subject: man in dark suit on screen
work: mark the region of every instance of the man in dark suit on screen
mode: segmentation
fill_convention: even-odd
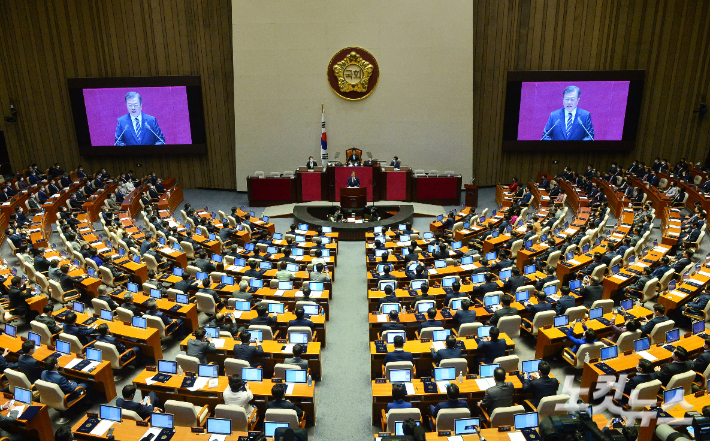
[[[542,140],[575,140],[594,141],[594,129],[592,124],[591,115],[588,111],[578,108],[581,93],[579,88],[575,86],[569,86],[564,89],[563,96],[563,108],[557,110],[551,113],[543,132]]]
[[[139,93],[133,92],[128,92],[125,97],[125,102],[129,113],[118,118],[117,126],[115,134],[115,145],[119,146],[132,145],[165,145],[165,139],[155,117],[142,112],[142,99]]]

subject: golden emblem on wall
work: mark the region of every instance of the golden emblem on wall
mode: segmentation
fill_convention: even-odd
[[[376,61],[373,55],[365,49],[355,47],[343,48],[335,54],[331,60],[328,67],[328,80],[332,90],[342,98],[350,100],[359,100],[368,96],[376,87],[379,77],[379,69]]]

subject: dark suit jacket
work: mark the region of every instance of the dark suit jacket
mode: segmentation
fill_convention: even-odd
[[[34,269],[40,272],[46,272],[49,270],[50,262],[43,256],[37,256],[34,260]]]
[[[486,324],[496,326],[501,317],[518,315],[518,310],[513,307],[502,307],[502,308],[494,312],[493,316],[489,320]]]
[[[551,112],[547,123],[543,131],[543,140],[584,140],[586,141],[593,140],[594,130],[592,123],[591,116],[589,112],[578,107],[570,130],[569,137],[566,133],[566,124],[567,116],[564,108]],[[586,127],[586,131],[580,123],[580,118],[582,124]],[[591,133],[592,137],[589,136]]]
[[[359,178],[355,177],[350,177],[349,179],[348,177],[347,186],[350,187],[360,187],[360,182]]]
[[[397,168],[400,168],[401,162],[402,161],[398,161],[392,160],[390,164],[390,166]]]
[[[677,374],[684,373],[691,369],[689,362],[672,362],[665,365],[656,375],[656,379],[660,380],[663,386],[667,386],[668,383],[673,376]]]
[[[153,405],[143,405],[139,402],[132,401],[123,399],[124,398],[120,397],[116,399],[116,406],[124,409],[134,411],[144,420],[150,416],[153,411],[154,407]]]
[[[295,410],[300,421],[303,414],[303,410],[299,407],[289,401],[281,399],[283,400],[276,400],[268,401],[265,406],[266,410],[273,409],[278,409]]]
[[[445,348],[438,351],[431,349],[431,353],[434,360],[438,365],[440,361],[444,359],[461,358],[461,350],[457,348],[451,349]]]
[[[10,286],[9,291],[9,309],[16,309],[15,314],[18,315],[22,315],[26,314],[29,310],[29,306],[25,301],[32,296],[31,292],[22,288],[18,288],[14,286]]]
[[[657,316],[648,321],[648,323],[644,324],[641,328],[643,337],[647,335],[652,331],[656,324],[664,322],[668,320],[671,320],[666,316]]]
[[[214,344],[210,342],[197,340],[198,339],[190,339],[187,343],[187,348],[186,352],[188,356],[190,356],[198,358],[202,364],[207,364],[206,354],[216,352],[216,348]]]
[[[432,414],[434,418],[441,409],[467,408],[468,410],[469,406],[465,400],[449,400],[444,402],[439,403],[432,408]]]
[[[559,382],[557,379],[548,377],[542,377],[535,380],[523,379],[523,393],[531,393],[533,396],[531,402],[536,408],[539,404],[541,399],[548,396],[556,395],[559,387]]]
[[[652,381],[657,378],[655,373],[651,373],[649,374],[637,374],[633,377],[627,380],[626,384],[624,388],[624,394],[630,394],[638,385],[647,382]]]
[[[106,336],[102,336],[100,335],[95,339],[99,342],[110,344],[116,347],[116,348],[119,353],[119,355],[123,353],[126,349],[124,344],[119,341],[116,337],[110,335]]]
[[[18,357],[17,369],[24,373],[27,377],[29,382],[34,383],[39,379],[44,369],[40,361],[32,357],[32,355],[27,354],[23,354]]]
[[[691,362],[691,368],[696,371],[702,374],[707,367],[710,363],[710,351],[707,350],[697,356],[696,359]]]
[[[68,394],[74,391],[77,387],[77,383],[67,379],[56,371],[50,371],[44,370],[41,375],[41,380],[57,384],[60,388],[64,394]]]
[[[603,285],[589,285],[584,287],[580,291],[580,293],[583,298],[583,305],[589,309],[597,299],[598,300],[602,299],[603,291]]]
[[[132,303],[124,303],[119,306],[121,307],[128,310],[132,312],[134,316],[138,317],[142,317],[142,313],[135,303],[131,302]]]
[[[404,331],[405,329],[405,324],[393,322],[383,323],[380,329],[381,334],[387,331]]]
[[[492,387],[488,388],[485,393],[484,398],[481,404],[482,408],[487,411],[489,415],[498,407],[508,407],[513,405],[514,386],[513,383],[507,382],[502,383],[497,383]]]
[[[234,357],[248,362],[252,367],[255,366],[254,358],[263,355],[263,350],[261,346],[251,346],[244,344],[236,344],[233,348]]]
[[[306,166],[308,169],[312,169],[317,166],[317,162],[314,160],[312,161],[307,161]]]
[[[385,365],[390,362],[405,361],[413,362],[413,355],[409,352],[404,351],[395,349],[391,352],[387,353],[384,358],[383,363]]]
[[[130,145],[165,145],[165,138],[159,126],[156,118],[148,114],[142,113],[142,117],[140,139],[138,139],[130,114],[124,115],[118,118],[115,136],[115,145],[121,146]]]
[[[504,285],[504,289],[510,293],[515,293],[518,288],[526,284],[525,276],[512,276],[506,281]]]
[[[561,296],[559,300],[557,301],[556,306],[556,315],[564,315],[567,309],[575,306],[575,298],[570,295],[566,296]]]
[[[453,317],[453,322],[457,329],[460,328],[461,324],[468,323],[472,323],[476,321],[476,314],[475,310],[470,309],[466,310],[461,309],[456,312]]]
[[[483,355],[486,364],[494,363],[492,361],[499,357],[504,356],[507,348],[507,344],[505,340],[501,338],[497,340],[485,341],[481,341],[478,346],[480,351]]]
[[[38,315],[34,320],[47,326],[49,330],[52,334],[56,334],[62,332],[62,328],[57,324],[54,318],[43,315]]]
[[[443,325],[441,321],[437,320],[426,320],[420,324],[419,331],[419,333],[421,333],[423,329],[431,327],[443,327]]]

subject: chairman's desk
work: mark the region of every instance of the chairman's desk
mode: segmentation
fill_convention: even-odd
[[[136,441],[141,439],[151,427],[138,426],[135,421],[125,419],[120,423],[115,423],[110,427],[114,430],[113,435],[113,439],[117,441]],[[209,440],[209,436],[201,433],[193,433],[190,427],[175,426],[173,438],[177,440],[186,441],[202,441]],[[88,417],[84,416],[81,420],[72,427],[73,438],[79,440],[89,440],[91,441],[104,440],[108,439],[106,432],[102,435],[93,435],[89,433],[81,433],[76,431],[87,421]],[[240,436],[247,437],[249,432],[240,432],[234,431],[228,436],[224,440],[237,441]],[[53,436],[50,440],[54,440]]]
[[[154,328],[148,327],[145,329],[138,328],[129,323],[127,324],[114,317],[114,321],[108,322],[99,318],[91,324],[97,326],[103,323],[107,324],[112,335],[117,338],[129,349],[135,346],[140,346],[143,356],[147,356],[157,361],[163,357],[159,331]],[[76,323],[80,325],[93,316],[89,314],[76,312],[77,318]],[[54,318],[60,322],[64,322],[65,317],[61,318],[57,315],[69,309],[65,307],[59,310],[54,314]]]
[[[535,358],[546,358],[560,353],[565,346],[572,346],[572,342],[568,339],[567,335],[557,328],[553,327],[539,329],[537,338]],[[613,334],[613,329],[597,320],[587,320],[585,323],[588,329],[592,329],[596,332],[598,339]],[[654,312],[641,306],[635,306],[627,312],[636,318],[642,318],[651,316]],[[576,337],[581,338],[584,333],[584,329],[581,323],[576,323],[573,332]],[[627,320],[622,316],[617,314],[615,325],[623,325]],[[607,313],[603,317],[611,322],[613,315],[612,313]]]
[[[594,391],[600,376],[609,375],[617,376],[623,373],[635,373],[639,360],[645,357],[636,352],[628,354],[620,353],[618,357],[604,361],[613,371],[610,375],[605,373],[593,363],[585,363],[582,376],[580,398],[588,402],[590,396]],[[701,352],[706,340],[696,335],[692,335],[688,337],[683,336],[679,341],[674,343],[676,347],[680,346],[686,349],[693,359],[695,354]],[[662,347],[663,343],[661,346],[653,345],[646,352],[652,356],[656,360],[650,360],[654,366],[662,366],[670,362],[672,358],[672,352],[667,350]]]
[[[54,436],[47,406],[38,402],[33,402],[29,405],[38,407],[39,411],[29,420],[21,418],[22,414],[8,427],[3,427],[4,430],[19,434],[24,438],[37,439],[40,441],[54,441]],[[1,411],[0,414],[5,417],[10,413],[11,409]],[[7,403],[10,399],[3,397],[0,400],[0,405]],[[12,408],[16,407],[22,403],[16,403]],[[27,404],[25,409],[30,406]]]
[[[586,195],[583,191],[579,189],[571,183],[563,179],[559,179],[558,184],[567,196],[566,202],[572,209],[574,213],[578,212],[580,208],[588,207],[589,201]]]
[[[263,361],[264,374],[264,378],[270,378],[273,374],[275,364],[284,363],[284,359],[293,357],[292,347],[287,347],[288,343],[280,342],[276,340],[265,340],[260,342],[265,355],[256,361]],[[321,342],[310,342],[307,346],[307,351],[302,354],[301,358],[308,361],[310,373],[315,380],[321,380]],[[241,340],[225,337],[223,346],[218,348],[216,353],[207,354],[207,360],[217,362],[222,368],[224,365],[224,360],[228,358],[234,358],[233,349],[235,345],[241,344]],[[184,352],[187,347],[187,341],[194,338],[193,336],[188,336],[180,343],[180,347]]]
[[[527,186],[533,198],[531,204],[538,208],[545,208],[549,206],[552,202],[549,196],[548,190],[539,187],[536,183],[532,182],[528,182]]]
[[[103,361],[91,372],[87,372],[64,368],[68,363],[77,358],[83,358],[73,354],[59,357],[58,361],[61,374],[77,382],[91,382],[94,386],[94,390],[104,394],[107,403],[114,399],[117,394],[112,369],[109,361]],[[10,358],[14,361],[22,354],[22,343],[27,339],[19,337],[11,337],[3,333],[0,337],[0,348],[5,348],[9,350],[11,354]],[[56,352],[50,349],[45,345],[36,346],[33,356],[36,360],[42,361]]]
[[[187,305],[182,305],[170,300],[166,298],[155,299],[159,310],[165,313],[172,319],[183,319],[183,324],[188,330],[193,331],[199,326],[197,306],[194,302]],[[140,292],[138,293],[133,293],[133,303],[143,312],[148,311],[144,303],[152,297]],[[112,299],[120,305],[124,302],[123,297],[127,291],[122,288],[118,288],[111,291],[109,294]],[[172,308],[178,304],[180,309],[172,312]]]
[[[447,400],[446,390],[442,391],[438,387],[436,393],[428,393],[424,391],[423,381],[420,379],[412,379],[411,383],[414,388],[415,393],[412,395],[407,395],[407,401],[411,403],[413,408],[418,408],[425,420],[430,413],[429,406],[438,404]],[[377,383],[376,380],[372,380],[372,425],[378,425],[382,414],[382,411],[386,409],[387,404],[393,401],[392,394],[392,384],[388,382],[386,383]],[[477,380],[465,378],[461,384],[454,380],[449,383],[456,384],[459,388],[459,399],[466,401],[472,410],[476,405],[476,402],[483,399],[485,394],[485,388],[481,388]],[[522,392],[523,386],[517,375],[508,375],[506,381],[513,383],[515,396],[514,401],[518,401]]]
[[[286,311],[282,314],[276,314],[277,323],[276,326],[272,327],[272,331],[279,331],[278,339],[288,338],[289,321],[296,319],[293,305],[288,305]],[[327,334],[325,325],[326,317],[322,315],[313,315],[308,318],[313,322],[315,327],[314,332],[314,336],[321,345],[325,348],[327,340],[326,337]],[[229,315],[236,314],[236,325],[248,328],[251,320],[257,317],[257,313],[254,309],[247,311],[238,311],[224,308],[219,312]]]

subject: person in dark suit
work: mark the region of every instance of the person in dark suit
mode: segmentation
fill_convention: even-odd
[[[579,88],[575,86],[567,86],[563,92],[563,108],[552,112],[543,131],[542,140],[575,140],[594,141],[594,130],[592,122],[591,115],[588,111],[578,108],[581,92]]]
[[[359,178],[357,178],[355,172],[352,172],[350,177],[347,181],[347,187],[350,188],[356,188],[361,186]]]
[[[284,363],[286,364],[290,364],[298,366],[303,370],[308,370],[309,366],[308,365],[308,360],[301,359],[304,349],[301,344],[295,344],[292,349],[293,357],[285,358]]]
[[[570,290],[568,286],[563,286],[560,290],[560,297],[556,303],[555,309],[557,315],[564,315],[567,310],[568,309],[575,306],[575,298],[570,294]]]
[[[513,260],[510,260],[511,256],[512,256],[510,251],[505,249],[500,251],[499,261],[490,268],[494,271],[499,271],[514,266]]]
[[[135,356],[134,363],[141,359],[141,348],[138,346],[133,347],[127,352],[125,345],[119,341],[116,337],[112,336],[106,323],[102,323],[97,327],[98,335],[95,341],[113,345],[119,353],[121,362],[123,363]],[[188,343],[188,350],[189,348],[189,341]]]
[[[257,261],[253,260],[249,260],[249,269],[243,274],[248,277],[258,279],[262,279],[263,277],[262,272],[258,269],[258,265]]]
[[[255,340],[255,346],[250,346],[251,337],[251,333],[247,331],[242,331],[240,335],[241,344],[235,344],[233,348],[234,357],[238,359],[243,360],[249,363],[251,367],[260,367],[264,364],[260,361],[255,361],[255,358],[262,357],[264,353],[263,349],[258,338]]]
[[[703,347],[703,352],[698,355],[695,360],[691,361],[691,369],[702,374],[705,370],[710,364],[710,338],[706,338],[705,343]]]
[[[361,158],[354,150],[351,155],[347,158],[347,163],[350,165],[359,165],[361,162]]]
[[[210,273],[215,271],[215,267],[213,263],[207,258],[207,251],[203,249],[199,252],[197,260],[195,258],[194,266],[198,267],[201,272]]]
[[[100,285],[97,290],[98,295],[96,299],[101,300],[107,303],[111,311],[115,311],[118,305],[107,293],[107,285]]]
[[[385,293],[385,297],[379,299],[378,304],[381,305],[385,303],[400,303],[401,299],[396,296],[391,286],[387,284],[384,288],[383,292]]]
[[[535,293],[537,300],[537,304],[534,304],[528,301],[525,306],[526,310],[531,313],[531,321],[538,312],[548,311],[552,309],[553,307],[552,303],[548,301],[546,294],[542,290]]]
[[[127,290],[123,295],[124,304],[123,302],[120,307],[128,310],[132,312],[135,317],[142,317],[143,314],[136,304],[133,301],[133,294]]]
[[[603,286],[601,285],[601,281],[598,277],[594,276],[590,278],[590,284],[586,285],[580,290],[580,294],[583,299],[583,304],[586,308],[590,309],[596,300],[602,300],[603,292]]]
[[[634,283],[628,286],[625,290],[625,295],[637,298],[641,298],[642,294],[645,284],[651,280],[651,269],[648,265],[642,269],[642,274],[635,276],[636,279]]]
[[[459,389],[458,385],[454,384],[449,384],[446,386],[447,394],[447,401],[438,403],[437,405],[430,405],[430,411],[431,415],[435,418],[441,409],[445,409],[464,408],[469,409],[468,403],[464,400],[459,400]]]
[[[545,269],[547,275],[543,278],[539,279],[535,284],[535,288],[538,290],[542,290],[545,284],[549,282],[558,280],[556,274],[556,268],[552,266],[547,266]]]
[[[427,320],[421,323],[419,329],[420,334],[425,328],[436,327],[443,327],[442,321],[436,320],[437,312],[436,308],[429,308],[427,312]]]
[[[449,335],[446,339],[445,343],[446,347],[437,351],[435,349],[433,343],[430,347],[431,354],[434,361],[438,366],[442,360],[447,359],[462,358],[461,349],[456,348],[456,337],[453,335]]]
[[[217,328],[221,331],[227,332],[233,336],[233,337],[237,335],[239,331],[239,326],[235,323],[232,315],[219,312],[215,315],[213,319],[208,322],[207,327]]]
[[[683,251],[682,256],[671,263],[671,268],[677,273],[675,274],[680,274],[686,266],[690,264],[694,255],[694,251],[691,249],[687,249]]]
[[[548,237],[547,244],[548,246],[544,252],[539,256],[535,260],[535,264],[537,268],[542,268],[546,266],[547,261],[549,257],[553,252],[558,251],[555,239],[552,235]]]
[[[648,360],[641,358],[637,366],[636,373],[633,377],[627,379],[623,392],[624,394],[628,395],[639,385],[656,379],[656,377],[652,363]],[[619,401],[622,405],[627,403],[629,401],[625,396]]]
[[[188,340],[186,353],[189,356],[198,358],[200,363],[204,364],[208,363],[206,355],[209,353],[215,353],[216,349],[215,345],[209,341],[204,328],[200,327],[195,330],[194,334],[195,338]]]
[[[684,325],[690,325],[688,318],[683,314],[689,307],[692,311],[694,313],[702,316],[705,308],[710,300],[710,292],[705,290],[692,300],[684,305],[680,305],[680,313],[676,315],[682,320],[676,320],[677,323],[684,322]]]
[[[690,364],[688,361],[688,355],[687,351],[684,347],[678,346],[673,353],[672,361],[661,368],[660,366],[655,366],[656,378],[661,382],[664,387],[667,386],[671,378],[675,375],[687,372],[691,369]]]
[[[398,169],[400,168],[401,164],[401,162],[397,156],[394,156],[392,162],[391,160],[390,166],[395,168]]]
[[[527,284],[525,276],[521,275],[520,269],[515,266],[511,269],[511,277],[504,281],[504,290],[508,292],[512,295],[516,292],[518,288]]]
[[[494,273],[486,273],[484,277],[485,277],[485,282],[482,284],[474,286],[472,292],[472,297],[483,297],[487,293],[500,290],[500,288],[497,282],[493,281],[494,277]]]
[[[305,314],[304,307],[300,306],[295,309],[294,313],[297,318],[289,321],[288,325],[289,327],[294,326],[309,327],[313,331],[315,331],[315,326],[314,322],[309,319],[304,318]]]
[[[390,274],[391,269],[390,265],[384,265],[383,268],[383,272],[382,274],[378,274],[377,279],[378,281],[385,280],[396,280],[395,276]]]
[[[183,319],[172,319],[164,312],[159,310],[157,303],[155,299],[152,298],[147,300],[144,304],[146,306],[147,310],[145,314],[159,318],[164,323],[165,329],[166,334],[170,334],[176,331],[183,324]]]
[[[414,300],[414,304],[419,301],[436,301],[436,297],[429,294],[429,286],[427,283],[423,283],[420,288],[420,294],[416,296]]]
[[[411,262],[413,262],[418,261],[419,257],[419,253],[415,250],[417,250],[417,246],[415,242],[414,243],[413,241],[408,250],[410,252],[405,256],[404,257],[404,261],[405,267]]]
[[[312,156],[309,156],[308,160],[306,164],[307,169],[311,170],[318,166],[317,162],[316,162]]]
[[[267,401],[265,408],[268,412],[269,409],[278,409],[295,410],[299,420],[303,417],[303,410],[299,407],[289,401],[284,399],[285,391],[284,384],[278,383],[272,387],[272,400]]]
[[[46,325],[51,334],[56,334],[62,332],[62,328],[58,325],[52,315],[53,310],[55,306],[48,304],[43,307],[43,313],[35,318],[35,321]]]
[[[386,412],[392,409],[401,409],[412,408],[412,403],[407,402],[405,401],[406,395],[406,389],[404,384],[398,383],[392,383],[392,394],[393,402],[387,404]]]
[[[151,391],[146,398],[139,402],[134,401],[136,391],[136,387],[132,384],[128,384],[123,387],[122,392],[122,397],[116,398],[116,406],[128,410],[134,411],[144,420],[151,416],[152,413],[161,411],[159,398],[155,392]]]
[[[95,340],[92,335],[94,332],[94,326],[89,326],[77,325],[77,314],[73,311],[68,313],[65,317],[65,322],[63,326],[64,332],[77,337],[81,343],[84,346]]]
[[[447,231],[451,230],[455,224],[455,220],[454,213],[450,211],[447,217],[443,222],[442,225],[442,230]]]
[[[497,358],[505,355],[505,352],[507,348],[507,342],[503,339],[499,339],[500,332],[497,327],[490,328],[489,337],[484,338],[479,344],[478,346],[482,356],[478,357],[478,361],[488,364],[492,363]]]
[[[587,329],[585,322],[586,322],[586,319],[581,319],[580,321],[582,325],[584,331],[583,338],[578,338],[573,335],[575,322],[571,322],[567,332],[567,337],[574,345],[572,352],[576,353],[581,346],[585,344],[591,344],[595,342],[597,337],[596,332],[592,329]]]
[[[494,379],[496,384],[486,390],[483,400],[478,403],[480,407],[486,411],[490,415],[496,408],[503,407],[509,407],[513,405],[514,385],[510,382],[506,382],[506,371],[502,368],[499,367],[494,370]]]
[[[213,301],[214,301],[218,311],[224,303],[218,293],[214,290],[210,288],[211,283],[211,279],[212,278],[208,277],[204,279],[203,278],[200,289],[197,292],[201,294],[206,294],[212,297]]]
[[[541,181],[538,185],[539,188],[547,190],[548,188],[549,190],[550,182],[546,174],[543,174],[541,177]]]
[[[37,249],[37,253],[34,259],[34,266],[35,270],[39,272],[44,273],[48,272],[50,263],[44,256],[45,250],[44,246]]]
[[[92,388],[92,384],[89,382],[75,383],[74,381],[68,380],[65,377],[58,373],[58,362],[57,358],[53,356],[44,361],[46,369],[41,373],[41,380],[57,384],[65,395],[70,394],[65,401],[69,402],[75,400],[83,394],[88,395]]]
[[[383,365],[387,366],[387,363],[393,362],[404,361],[413,362],[413,355],[409,352],[403,351],[404,342],[404,338],[400,335],[394,337],[393,342],[394,346],[394,350],[386,354],[383,361]]]
[[[467,298],[461,301],[461,309],[456,312],[452,318],[453,324],[458,331],[463,323],[472,323],[476,322],[476,310],[469,310],[472,304],[470,300]]]
[[[643,324],[641,328],[642,336],[647,336],[652,331],[656,324],[664,322],[670,319],[665,315],[665,306],[661,304],[657,303],[653,307],[654,314],[652,320],[644,319]]]
[[[496,310],[486,324],[489,325],[496,326],[501,317],[510,316],[518,315],[518,310],[511,306],[513,299],[510,295],[504,294],[500,300],[503,308]]]
[[[415,269],[414,271],[406,270],[405,273],[409,280],[422,280],[420,279],[427,280],[429,276],[425,273],[426,267],[422,264],[420,263]]]
[[[18,276],[14,276],[11,280],[11,285],[9,289],[9,309],[13,309],[13,314],[19,316],[25,316],[28,322],[32,320],[37,313],[31,310],[26,300],[32,297],[32,290],[28,287],[23,287],[22,278]]]
[[[257,317],[250,320],[250,325],[268,326],[272,328],[277,325],[277,318],[273,317],[268,314],[268,308],[266,304],[260,303],[254,308],[257,312]]]
[[[39,379],[40,379],[43,369],[41,362],[33,357],[36,348],[34,342],[30,340],[22,342],[22,354],[19,355],[17,365],[17,369],[26,375],[29,382],[33,384]]]
[[[551,368],[548,362],[543,360],[538,365],[538,374],[531,374],[526,378],[523,379],[523,393],[532,395],[531,405],[532,403],[537,408],[542,398],[550,396],[556,395],[559,387],[559,381],[555,378],[550,378],[549,374]]]
[[[590,276],[597,267],[603,265],[602,260],[603,256],[600,252],[595,252],[593,256],[593,261],[585,268],[579,271],[578,275],[580,279],[583,276]]]
[[[128,92],[124,99],[129,113],[118,118],[115,134],[115,141],[114,145],[120,146],[133,145],[165,145],[165,138],[155,117],[142,112],[142,99],[139,93],[133,92]]]
[[[5,348],[4,352],[0,356],[0,374],[4,373],[5,369],[10,369],[17,370],[18,368],[18,363],[8,363],[6,359],[7,356],[10,352],[8,348]]]

